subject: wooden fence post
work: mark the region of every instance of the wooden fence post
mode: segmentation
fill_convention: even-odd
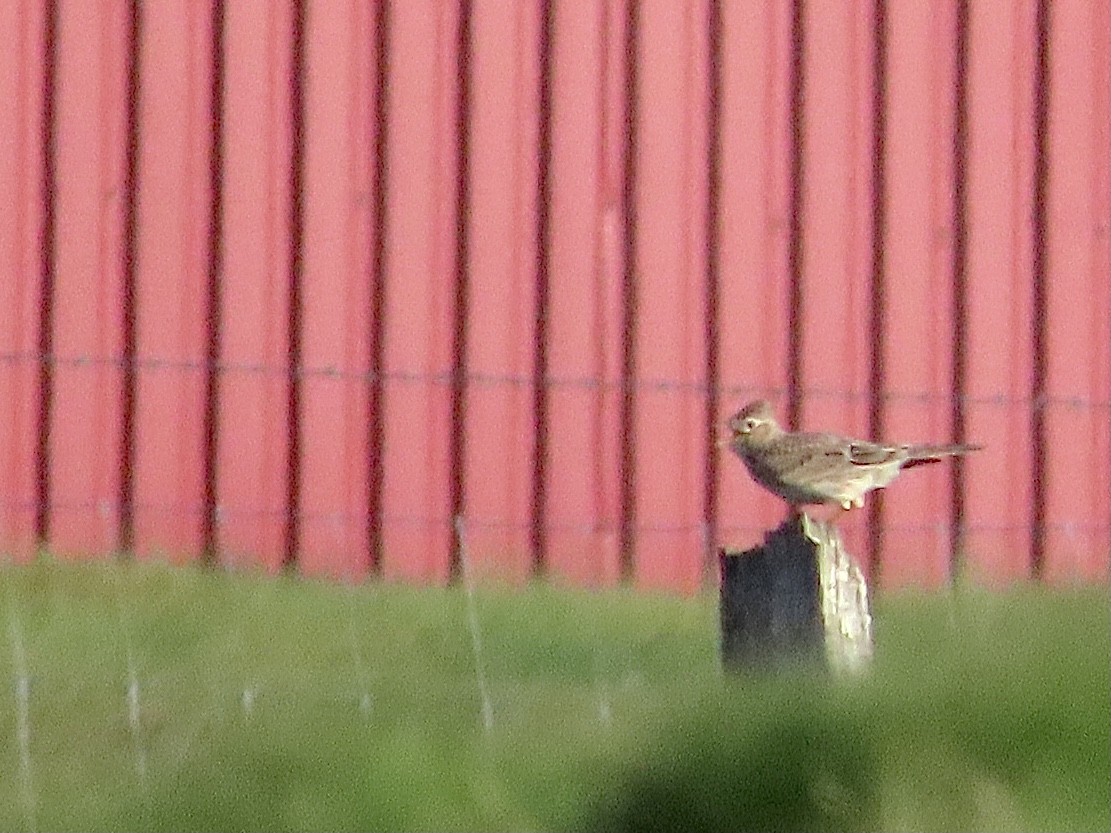
[[[764,670],[797,663],[823,664],[835,672],[854,672],[866,666],[873,653],[871,617],[865,576],[845,548],[835,527],[803,515],[791,518],[765,536],[764,546],[741,552],[722,549],[719,553],[721,572],[720,609],[722,662],[727,671]]]

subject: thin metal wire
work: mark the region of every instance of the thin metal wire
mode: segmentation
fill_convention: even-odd
[[[426,372],[391,370],[377,376],[369,371],[350,371],[332,365],[291,367],[283,364],[275,364],[166,359],[139,355],[134,362],[136,369],[204,374],[212,367],[217,373],[270,376],[284,381],[292,377],[303,379],[328,379],[352,382],[420,383],[448,387],[453,381],[452,371]],[[628,387],[635,390],[686,392],[704,394],[713,391],[722,397],[767,396],[778,397],[786,394],[786,388],[722,384],[714,386],[705,382],[659,378],[634,378],[627,384],[619,378],[551,375],[540,382],[550,388],[622,392]],[[1072,395],[1015,396],[1008,393],[965,395],[934,391],[896,391],[884,391],[880,398],[885,403],[951,404],[958,400],[968,405],[988,405],[1012,408],[1058,406],[1111,410],[1111,397],[1104,399]],[[127,359],[110,356],[44,356],[28,351],[0,352],[0,365],[25,364],[38,367],[40,360],[55,367],[77,368],[96,367],[123,369]],[[537,382],[531,375],[467,372],[462,375],[463,382],[472,385],[530,388]],[[802,387],[803,399],[835,399],[847,402],[866,402],[869,396],[867,391],[817,387]]]

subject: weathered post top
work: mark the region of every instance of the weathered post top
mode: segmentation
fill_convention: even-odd
[[[835,526],[796,514],[766,535],[763,546],[742,552],[722,550],[720,604],[722,661],[726,670],[769,669],[797,663],[821,663],[836,672],[853,672],[865,667],[873,653],[871,617],[865,577],[844,546]]]

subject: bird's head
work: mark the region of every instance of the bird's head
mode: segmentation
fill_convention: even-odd
[[[727,423],[730,434],[721,444],[730,446],[736,451],[764,446],[783,433],[776,420],[770,404],[764,400],[758,400],[748,404],[730,418]]]

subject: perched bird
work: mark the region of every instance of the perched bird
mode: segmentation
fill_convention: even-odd
[[[741,458],[753,478],[767,489],[784,499],[796,514],[804,504],[838,504],[845,510],[862,507],[865,493],[889,485],[902,470],[979,450],[982,446],[965,444],[947,445],[884,444],[847,438],[829,433],[794,433],[786,431],[777,423],[771,407],[766,401],[759,400],[750,403],[729,419],[730,438],[723,441]]]

